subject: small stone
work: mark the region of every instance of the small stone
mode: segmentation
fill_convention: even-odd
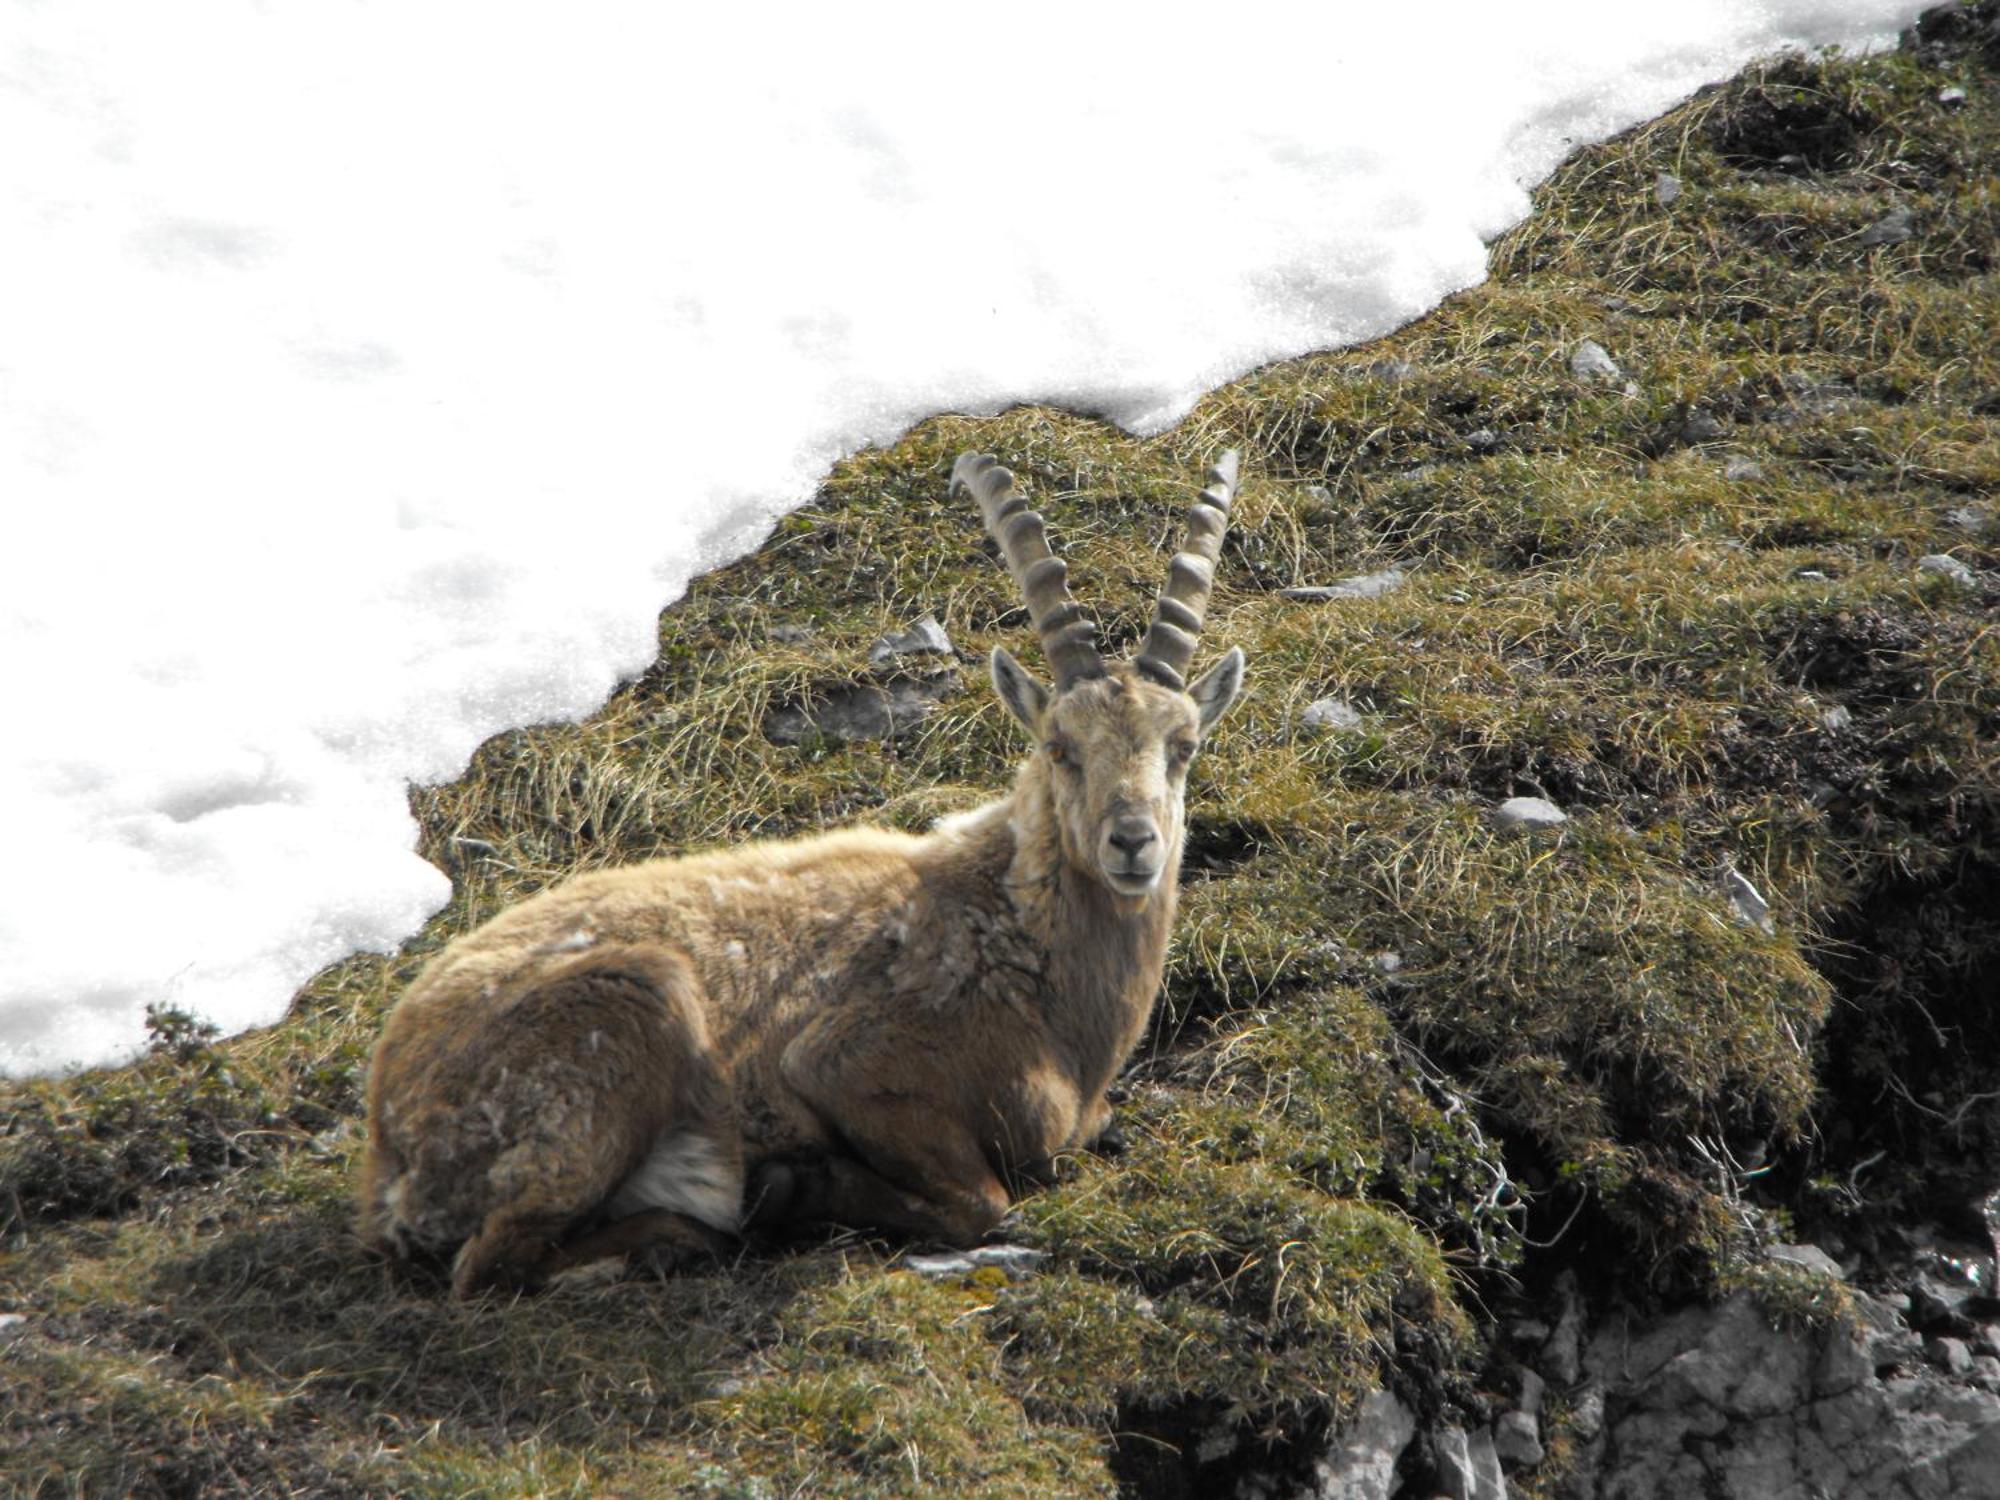
[[[1362,373],[1369,378],[1394,383],[1406,381],[1416,375],[1416,366],[1399,358],[1385,358],[1374,361],[1363,367]]]
[[[1324,602],[1343,599],[1378,597],[1400,588],[1408,577],[1402,568],[1392,567],[1375,573],[1350,577],[1330,585],[1314,585],[1285,588],[1279,591],[1281,598],[1298,602]]]
[[[1824,570],[1809,568],[1799,568],[1791,575],[1794,579],[1804,581],[1827,581],[1829,576]]]
[[[976,1267],[995,1267],[1015,1276],[1033,1274],[1046,1258],[1046,1251],[1027,1246],[1001,1244],[981,1246],[965,1253],[967,1257]]]
[[[1593,340],[1585,339],[1578,344],[1570,357],[1569,366],[1572,375],[1579,380],[1606,382],[1616,382],[1622,378],[1623,372],[1603,347]]]
[[[902,1268],[931,1279],[968,1275],[976,1268],[968,1255],[957,1253],[930,1255],[906,1255],[900,1263]]]
[[[1339,1433],[1327,1453],[1314,1465],[1314,1487],[1308,1492],[1317,1500],[1386,1500],[1395,1489],[1395,1466],[1416,1431],[1416,1418],[1400,1400],[1387,1390],[1377,1390],[1363,1401],[1353,1424]]]
[[[1452,1427],[1439,1432],[1435,1440],[1439,1484],[1451,1500],[1506,1500],[1507,1488],[1492,1436],[1484,1429],[1469,1436],[1460,1428]]]
[[[1957,529],[1976,535],[1982,533],[1992,524],[1993,513],[1988,507],[1967,505],[1954,508],[1946,513],[1946,520]]]
[[[1910,1303],[1908,1319],[1912,1327],[1923,1333],[1962,1338],[1970,1337],[1978,1325],[1962,1309],[1971,1294],[1969,1289],[1919,1272],[1905,1287]]]
[[[1682,438],[1691,443],[1698,443],[1715,441],[1725,436],[1728,430],[1724,423],[1711,413],[1698,408],[1689,411],[1681,423]]]
[[[1976,1353],[2000,1357],[2000,1325],[1985,1323],[1979,1325],[1972,1337],[1972,1343]]]
[[[1501,1463],[1514,1468],[1532,1468],[1540,1464],[1545,1456],[1536,1418],[1527,1411],[1514,1410],[1502,1413],[1494,1423],[1491,1441]]]
[[[1605,1414],[1605,1390],[1594,1382],[1577,1393],[1571,1407],[1569,1428],[1580,1441],[1589,1442],[1599,1436],[1603,1429]]]
[[[1224,1420],[1217,1422],[1201,1433],[1197,1440],[1195,1453],[1196,1463],[1204,1465],[1216,1463],[1234,1453],[1241,1445],[1241,1437],[1234,1423]]]
[[[1468,434],[1465,440],[1467,447],[1477,454],[1489,453],[1499,446],[1499,436],[1489,428],[1480,428]]]
[[[1550,1325],[1539,1319],[1525,1318],[1512,1321],[1506,1326],[1506,1334],[1510,1341],[1518,1347],[1529,1348],[1538,1348],[1547,1342],[1551,1333]]]
[[[1951,86],[1940,90],[1936,97],[1938,103],[1949,108],[1961,106],[1967,101],[1967,93],[1962,87]]]
[[[1969,1376],[1974,1369],[1973,1355],[1965,1342],[1958,1338],[1946,1336],[1933,1338],[1926,1341],[1925,1350],[1927,1356],[1934,1365],[1957,1377]]]
[[[1331,733],[1357,730],[1363,727],[1364,719],[1361,713],[1345,701],[1333,698],[1323,698],[1308,705],[1301,713],[1300,722],[1303,728],[1316,732]]]
[[[1853,721],[1852,712],[1845,705],[1835,704],[1823,710],[1820,716],[1820,723],[1825,732],[1835,734],[1843,732],[1852,727]]]
[[[1913,237],[1913,212],[1907,207],[1898,207],[1860,232],[1856,239],[1858,245],[1865,248],[1873,248],[1904,243]]]
[[[1660,208],[1669,207],[1682,196],[1683,186],[1680,180],[1672,174],[1661,172],[1656,177],[1654,192],[1656,202]]]
[[[791,623],[782,623],[771,627],[768,632],[768,636],[771,640],[786,644],[796,644],[812,639],[815,633],[810,627]]]
[[[0,1344],[8,1343],[27,1333],[27,1319],[25,1315],[17,1313],[0,1313]]]
[[[1554,1289],[1561,1310],[1543,1353],[1541,1368],[1559,1387],[1568,1388],[1575,1385],[1582,1371],[1584,1308],[1577,1277],[1573,1270],[1564,1270],[1557,1278]]]
[[[907,631],[882,638],[871,649],[869,655],[870,664],[878,667],[901,656],[928,654],[951,656],[955,653],[952,642],[933,614],[926,614]]]
[[[1371,967],[1379,974],[1386,976],[1398,973],[1403,966],[1403,961],[1400,955],[1394,952],[1385,951],[1373,955],[1369,961]]]
[[[1493,812],[1494,821],[1505,831],[1528,832],[1558,828],[1568,821],[1567,814],[1547,799],[1536,797],[1512,797],[1501,803]]]
[[[1766,1255],[1769,1260],[1793,1265],[1836,1279],[1845,1279],[1845,1274],[1840,1265],[1820,1247],[1810,1244],[1776,1244],[1767,1248]]]
[[[1990,1355],[1976,1355],[1973,1359],[1973,1370],[1971,1378],[1981,1389],[1991,1392],[2000,1391],[2000,1359]]]
[[[1517,1370],[1517,1405],[1520,1410],[1533,1414],[1539,1414],[1545,1397],[1546,1383],[1540,1374],[1526,1367]]]
[[[1959,586],[1972,586],[1976,580],[1972,569],[1962,561],[1948,554],[1934,552],[1918,559],[1917,568],[1921,572],[1943,576]]]
[[[922,678],[903,678],[883,684],[837,685],[823,689],[820,696],[806,701],[781,704],[768,711],[762,727],[765,737],[773,743],[787,746],[807,743],[817,737],[838,743],[896,738],[910,732],[959,686],[956,672],[947,670]]]
[[[1748,481],[1761,480],[1764,476],[1763,467],[1756,461],[1747,457],[1738,455],[1730,457],[1724,464],[1724,478],[1731,481]]]
[[[1770,917],[1768,904],[1750,881],[1732,867],[1725,865],[1718,873],[1717,881],[1738,919],[1767,933],[1775,932],[1775,925]]]

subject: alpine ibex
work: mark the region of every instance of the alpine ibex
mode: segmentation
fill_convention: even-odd
[[[1162,978],[1182,850],[1185,774],[1201,740],[1239,695],[1244,658],[1237,648],[1187,683],[1237,477],[1233,451],[1213,467],[1133,662],[1105,662],[1036,514],[992,456],[961,455],[951,480],[975,496],[1033,617],[1055,682],[1044,686],[1002,648],[991,653],[992,682],[1035,743],[1009,794],[919,836],[862,828],[579,875],[522,902],[452,943],[429,964],[391,1015],[372,1058],[359,1227],[366,1241],[393,1252],[455,1253],[454,1291],[535,1284],[563,1267],[626,1251],[670,1256],[755,1223],[830,1221],[965,1245],[987,1234],[1009,1206],[1008,1186],[1042,1178],[1055,1154],[1093,1142],[1110,1119],[1105,1091],[1141,1036]]]

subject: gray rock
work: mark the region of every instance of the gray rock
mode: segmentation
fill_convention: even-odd
[[[910,732],[959,686],[956,672],[947,671],[926,677],[900,677],[883,684],[837,685],[808,700],[777,705],[767,713],[762,728],[767,739],[779,745],[798,745],[819,737],[839,743],[897,738]]]
[[[1596,1439],[1602,1433],[1605,1417],[1605,1391],[1601,1384],[1592,1382],[1579,1390],[1571,1406],[1570,1427],[1578,1438],[1586,1442]]]
[[[1809,1244],[1776,1244],[1768,1247],[1765,1253],[1769,1260],[1790,1264],[1840,1280],[1845,1280],[1845,1275],[1839,1263],[1818,1246]]]
[[[1907,1500],[2000,1494],[2000,1398],[1899,1357],[1910,1335],[1877,1300],[1857,1293],[1860,1331],[1788,1332],[1774,1329],[1751,1300],[1740,1295],[1714,1307],[1689,1307],[1648,1326],[1615,1319],[1593,1337],[1586,1360],[1594,1378],[1607,1388],[1607,1418],[1586,1493],[1610,1496],[1709,1495],[1787,1500]]]
[[[1781,376],[1780,383],[1793,407],[1804,414],[1823,415],[1854,405],[1864,399],[1854,388],[1837,380],[1820,381],[1803,372],[1794,371]]]
[[[1546,1390],[1546,1383],[1541,1375],[1531,1369],[1524,1367],[1517,1372],[1517,1405],[1519,1409],[1538,1416],[1541,1410]]]
[[[930,654],[950,657],[954,655],[954,647],[948,636],[933,614],[926,614],[907,631],[882,638],[871,649],[869,655],[870,665],[879,667],[903,656]]]
[[[1308,705],[1301,713],[1300,722],[1305,729],[1323,733],[1352,731],[1360,729],[1364,723],[1363,715],[1351,705],[1341,699],[1323,698]]]
[[[1363,367],[1361,373],[1366,378],[1393,383],[1400,383],[1414,377],[1417,368],[1409,362],[1398,358],[1385,358],[1373,361]]]
[[[2000,1357],[2000,1326],[1993,1323],[1982,1323],[1977,1326],[1972,1337],[1973,1348],[1978,1353]]]
[[[1507,1488],[1492,1436],[1483,1429],[1469,1435],[1457,1427],[1447,1427],[1437,1434],[1434,1440],[1439,1483],[1444,1494],[1455,1500],[1506,1500]]]
[[[1379,597],[1400,588],[1407,580],[1407,574],[1401,567],[1391,567],[1374,573],[1349,577],[1330,585],[1311,585],[1285,588],[1279,591],[1281,598],[1298,602],[1325,602],[1344,599]]]
[[[979,1246],[965,1253],[975,1266],[988,1266],[997,1267],[1011,1274],[1026,1274],[1037,1270],[1046,1257],[1046,1252],[1029,1246],[999,1244]]]
[[[1390,976],[1399,972],[1403,966],[1403,960],[1400,954],[1390,951],[1383,951],[1370,956],[1369,966],[1377,973],[1384,976]]]
[[[772,640],[787,644],[797,644],[812,639],[815,633],[810,627],[791,623],[782,623],[769,628],[768,637]]]
[[[1681,423],[1681,437],[1690,444],[1716,441],[1726,436],[1728,428],[1717,416],[1705,410],[1696,408],[1687,412]]]
[[[1558,1318],[1544,1349],[1540,1368],[1558,1386],[1566,1389],[1575,1385],[1581,1376],[1584,1326],[1584,1310],[1577,1278],[1573,1270],[1564,1270],[1557,1278],[1553,1289],[1559,1305]]]
[[[1465,440],[1467,447],[1476,453],[1482,454],[1491,452],[1499,446],[1499,436],[1489,428],[1480,428],[1467,435]]]
[[[1917,567],[1920,572],[1942,576],[1960,586],[1972,586],[1976,581],[1975,574],[1967,564],[1949,554],[1935,553],[1923,556],[1918,560]]]
[[[1724,478],[1731,481],[1750,481],[1761,480],[1764,476],[1764,469],[1758,462],[1745,456],[1735,455],[1726,460],[1724,467]]]
[[[997,1268],[1013,1278],[1033,1274],[1046,1258],[1046,1253],[1033,1247],[1003,1244],[979,1246],[967,1251],[928,1255],[907,1255],[899,1263],[903,1268],[932,1279],[963,1276],[983,1267]]]
[[[1724,865],[1718,873],[1717,884],[1729,902],[1733,913],[1740,921],[1768,933],[1775,932],[1775,925],[1769,914],[1769,905],[1750,881],[1732,867]]]
[[[1904,243],[1913,237],[1913,212],[1907,207],[1898,207],[1864,229],[1856,238],[1856,243],[1863,248],[1874,248]]]
[[[1974,1368],[1972,1352],[1964,1340],[1948,1336],[1928,1339],[1925,1346],[1926,1355],[1934,1365],[1954,1376],[1963,1377],[1969,1376]]]
[[[1682,196],[1683,186],[1680,180],[1672,174],[1661,172],[1656,177],[1654,192],[1656,203],[1662,208],[1669,207]]]
[[[1493,819],[1501,829],[1511,832],[1533,832],[1558,828],[1568,821],[1567,814],[1547,799],[1536,797],[1512,797],[1501,803],[1493,811]]]
[[[1954,508],[1946,513],[1946,520],[1957,529],[1976,535],[1983,533],[1992,525],[1993,513],[1989,507],[1978,505],[1968,505]]]
[[[1593,340],[1585,339],[1576,346],[1570,357],[1569,366],[1572,375],[1579,380],[1609,383],[1622,379],[1623,372],[1603,347]]]
[[[26,1315],[17,1313],[0,1313],[0,1345],[4,1345],[24,1335],[28,1331]]]
[[[1545,1454],[1539,1435],[1539,1423],[1532,1414],[1518,1409],[1502,1413],[1494,1423],[1491,1440],[1497,1456],[1504,1466],[1515,1468],[1534,1468],[1542,1462]]]
[[[1353,1424],[1339,1432],[1327,1453],[1314,1464],[1311,1488],[1305,1492],[1314,1500],[1388,1500],[1395,1487],[1395,1467],[1416,1430],[1415,1416],[1390,1392],[1378,1389],[1363,1402]]]
[[[1549,1339],[1552,1330],[1549,1324],[1538,1319],[1526,1318],[1511,1321],[1506,1328],[1507,1337],[1515,1344],[1522,1347],[1539,1349]]]
[[[1951,86],[1940,90],[1936,97],[1938,103],[1949,108],[1961,106],[1967,101],[1967,93],[1962,87]]]
[[[1853,726],[1853,714],[1845,705],[1835,704],[1824,709],[1820,716],[1821,727],[1828,733],[1842,733]]]

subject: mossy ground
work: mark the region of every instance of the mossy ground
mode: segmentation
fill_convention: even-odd
[[[143,1064],[0,1092],[0,1308],[25,1315],[1,1348],[0,1472],[18,1492],[526,1494],[1167,1493],[1249,1467],[1284,1468],[1358,1394],[1385,1377],[1424,1410],[1477,1398],[1490,1298],[1591,1250],[1612,1251],[1628,1289],[1695,1290],[1734,1278],[1757,1221],[1908,1207],[1968,1188],[2000,1139],[1995,1099],[2000,690],[1995,492],[2000,486],[2000,79],[1974,48],[1946,41],[1874,59],[1778,61],[1567,164],[1493,253],[1493,279],[1377,345],[1275,365],[1213,395],[1178,429],[1148,442],[1048,409],[930,421],[889,450],[856,456],[754,556],[706,578],[662,617],[660,660],[588,722],[500,735],[457,783],[412,792],[425,853],[454,875],[456,898],[403,952],[329,969],[270,1031],[217,1043],[170,1014]],[[1249,652],[1252,688],[1196,770],[1184,918],[1157,1024],[1128,1078],[1123,1155],[1084,1159],[1020,1206],[1009,1233],[1050,1252],[1042,1275],[929,1281],[897,1268],[898,1245],[828,1236],[660,1283],[585,1277],[531,1300],[454,1305],[436,1278],[373,1263],[346,1232],[361,1069],[384,1012],[427,953],[521,895],[577,869],[863,818],[914,828],[1003,786],[1019,745],[975,665],[993,643],[1027,651],[1023,610],[943,476],[961,447],[1000,452],[1036,492],[1113,646],[1136,636],[1202,462],[1236,444],[1246,476],[1207,639]],[[761,733],[767,709],[866,676],[869,644],[928,610],[950,629],[967,684],[898,742],[781,748]],[[1399,563],[1411,580],[1379,599],[1303,605],[1277,591]],[[1486,813],[1511,794],[1547,795],[1571,814],[1554,838],[1504,837]],[[1731,866],[1770,899],[1771,932],[1737,919],[1715,882]],[[1334,694],[1366,714],[1359,731],[1309,733],[1299,711]],[[1577,379],[1568,357],[1585,337],[1610,350],[1621,379]],[[1910,238],[1869,246],[1863,231],[1903,206]],[[1970,587],[1916,567],[1943,551],[1975,570]]]

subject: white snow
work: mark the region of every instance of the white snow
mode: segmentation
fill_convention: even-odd
[[[170,1001],[234,1030],[274,1019],[314,969],[355,949],[391,949],[446,899],[446,879],[414,855],[405,784],[455,775],[480,739],[508,725],[586,713],[651,657],[656,612],[698,571],[746,549],[843,454],[892,437],[925,413],[1042,399],[1092,409],[1143,432],[1173,423],[1204,390],[1265,360],[1378,335],[1483,275],[1483,241],[1526,211],[1526,191],[1575,143],[1633,123],[1780,44],[1877,40],[1917,9],[1878,0],[1356,7],[1249,2],[1199,10],[1069,4],[698,7],[404,3],[11,4],[0,17],[0,797],[0,1071],[31,1072],[131,1055],[148,1001]]]

